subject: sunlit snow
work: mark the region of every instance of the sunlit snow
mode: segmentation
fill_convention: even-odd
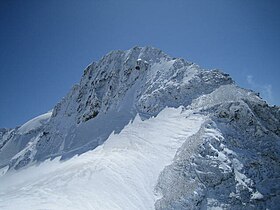
[[[0,178],[0,208],[5,210],[38,209],[148,209],[153,209],[158,195],[154,195],[154,189],[159,175],[166,165],[170,164],[178,148],[185,142],[188,137],[197,132],[205,118],[199,115],[190,115],[186,112],[181,113],[183,109],[166,108],[155,118],[143,121],[137,116],[133,122],[125,127],[120,134],[112,134],[106,142],[94,150],[73,158],[65,162],[61,162],[57,159],[51,161],[47,161],[37,166],[33,166],[16,172],[12,171]]]

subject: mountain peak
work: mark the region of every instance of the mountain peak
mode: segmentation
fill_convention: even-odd
[[[154,47],[137,47],[124,51],[112,51],[86,68],[79,84],[74,85],[67,95],[54,107],[53,111],[33,119],[18,128],[12,129],[0,129],[0,174],[12,169],[16,170],[50,158],[70,159],[61,165],[68,170],[66,179],[69,179],[68,174],[73,174],[74,179],[89,172],[96,175],[99,179],[88,177],[94,185],[87,191],[97,195],[95,185],[110,182],[119,190],[128,186],[136,200],[131,199],[129,203],[134,207],[143,205],[143,209],[198,209],[209,208],[242,209],[246,208],[261,209],[265,206],[274,209],[279,199],[279,161],[280,111],[279,107],[269,107],[256,93],[238,87],[229,75],[217,70],[205,70],[194,64],[179,58],[173,58]],[[122,192],[111,198],[112,206],[119,205],[121,210],[127,202],[121,202],[127,192]],[[111,188],[104,185],[100,191],[111,194]],[[162,196],[152,198],[155,192]],[[63,172],[59,177],[65,181]],[[75,158],[71,157],[81,154],[85,155]],[[121,177],[117,183],[115,177]]]
[[[94,62],[86,68],[79,84],[75,85],[67,95],[54,108],[51,117],[44,128],[44,133],[35,145],[37,153],[30,153],[26,150],[33,157],[29,157],[29,161],[21,162],[17,158],[9,163],[11,165],[21,167],[33,160],[42,160],[49,157],[53,157],[61,155],[68,157],[94,148],[106,140],[106,139],[113,131],[118,132],[131,120],[138,114],[143,118],[148,118],[156,115],[167,106],[172,107],[186,106],[190,105],[193,100],[204,94],[210,93],[222,85],[234,84],[232,80],[228,75],[216,70],[204,70],[194,64],[187,62],[183,59],[172,58],[161,50],[153,47],[136,47],[123,51],[120,50],[112,51],[96,62]],[[81,133],[85,129],[93,124],[101,124],[108,120],[109,115],[115,116],[118,120],[106,129],[97,127],[86,135],[80,134],[84,137],[71,136],[69,132]],[[3,164],[8,164],[8,162],[3,162]]]

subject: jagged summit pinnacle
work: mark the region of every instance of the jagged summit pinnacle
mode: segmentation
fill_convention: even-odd
[[[90,65],[100,65],[101,63],[112,62],[112,60],[116,60],[123,59],[124,61],[125,62],[129,60],[136,60],[140,61],[142,60],[148,63],[153,64],[154,62],[158,62],[161,59],[166,61],[175,60],[176,58],[171,57],[161,50],[157,48],[149,46],[142,47],[138,46],[136,46],[128,50],[115,50],[111,51],[104,56],[98,61],[94,62]],[[181,58],[177,59],[187,64],[194,64],[188,62]]]
[[[135,46],[127,50],[113,50],[108,53],[103,57],[105,57],[112,54],[120,54],[125,53],[126,55],[139,54],[153,55],[157,55],[165,57],[170,57],[170,56],[163,52],[161,49],[150,46],[145,46],[143,47],[139,46]]]

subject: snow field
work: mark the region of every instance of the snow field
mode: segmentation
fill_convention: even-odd
[[[182,112],[182,107],[178,108],[165,108],[157,117],[142,121],[138,116],[118,134],[111,134],[107,141],[94,150],[75,157],[69,160],[62,162],[57,159],[50,161],[46,161],[37,166],[32,166],[28,168],[17,171],[11,171],[0,178],[0,209],[10,210],[25,209],[33,210],[46,209],[56,210],[67,209],[71,210],[88,209],[154,209],[154,204],[160,195],[154,195],[154,188],[161,171],[168,165],[171,164],[178,148],[186,141],[188,137],[196,133],[205,120],[203,116],[186,112]]]

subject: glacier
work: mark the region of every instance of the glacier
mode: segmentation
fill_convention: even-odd
[[[29,121],[22,126],[12,129],[0,128],[0,209],[6,209],[277,209],[280,201],[280,107],[270,106],[255,92],[238,87],[229,75],[218,70],[206,70],[193,63],[180,58],[174,58],[153,47],[135,47],[125,51],[118,50],[110,52],[98,61],[91,64],[86,68],[79,84],[73,86],[69,93],[50,111]]]

